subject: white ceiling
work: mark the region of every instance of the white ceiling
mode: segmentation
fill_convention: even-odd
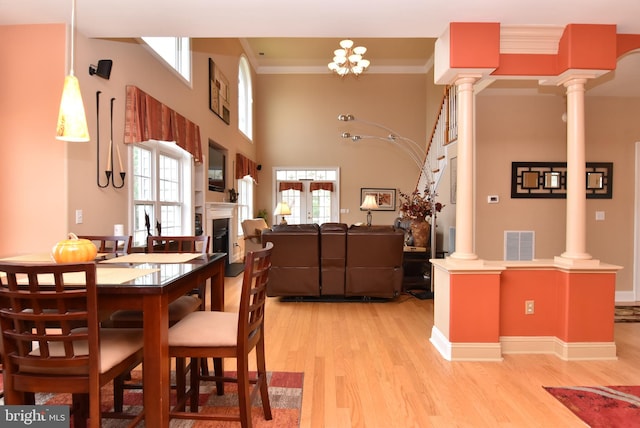
[[[246,38],[248,47],[253,51],[254,63],[259,67],[326,67],[339,40],[348,37],[370,48],[367,56],[372,62],[372,67],[392,65],[407,67],[425,66],[431,57],[433,40],[442,34],[450,22],[498,22],[504,25],[562,26],[573,23],[616,24],[618,33],[640,34],[640,0],[411,0],[264,0],[76,0],[76,30],[88,37],[185,36],[207,38],[231,37]],[[0,0],[0,25],[70,22],[72,0]],[[622,60],[613,76],[604,76],[598,80],[607,81],[587,93],[595,96],[598,91],[610,93],[613,89],[626,96],[640,96],[640,54],[633,53]]]

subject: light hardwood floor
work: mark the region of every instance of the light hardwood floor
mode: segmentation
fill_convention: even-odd
[[[268,298],[265,326],[268,370],[304,372],[304,382],[301,427],[347,428],[352,427],[380,428],[443,427],[585,427],[579,419],[544,390],[542,386],[595,385],[640,385],[640,323],[621,323],[615,325],[615,338],[618,354],[617,361],[587,361],[567,362],[550,355],[506,355],[503,362],[449,362],[443,359],[429,341],[433,318],[433,302],[403,295],[393,301],[384,303],[284,303],[275,298]],[[241,276],[226,279],[226,310],[236,310]]]

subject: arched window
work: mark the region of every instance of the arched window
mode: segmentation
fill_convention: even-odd
[[[252,130],[253,116],[252,82],[251,77],[251,72],[248,60],[244,55],[242,55],[239,62],[238,79],[238,123],[239,129],[249,140],[253,140]]]

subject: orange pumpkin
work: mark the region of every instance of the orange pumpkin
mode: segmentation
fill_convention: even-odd
[[[69,233],[69,239],[60,241],[52,248],[52,256],[56,263],[70,263],[91,261],[94,260],[97,254],[97,248],[92,241],[85,239],[80,239],[73,233]]]

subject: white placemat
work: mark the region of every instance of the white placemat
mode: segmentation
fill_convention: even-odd
[[[159,271],[159,269],[155,269],[147,268],[143,269],[133,268],[105,268],[97,268],[97,277],[96,279],[98,284],[120,284],[151,273]],[[72,285],[85,285],[85,274],[82,272],[70,272],[63,274],[65,284]],[[53,284],[54,280],[53,275],[49,274],[38,275],[39,284]],[[26,284],[29,281],[25,278],[17,282]]]
[[[201,256],[201,253],[135,253],[113,258],[99,262],[101,263],[183,263],[192,260]]]

